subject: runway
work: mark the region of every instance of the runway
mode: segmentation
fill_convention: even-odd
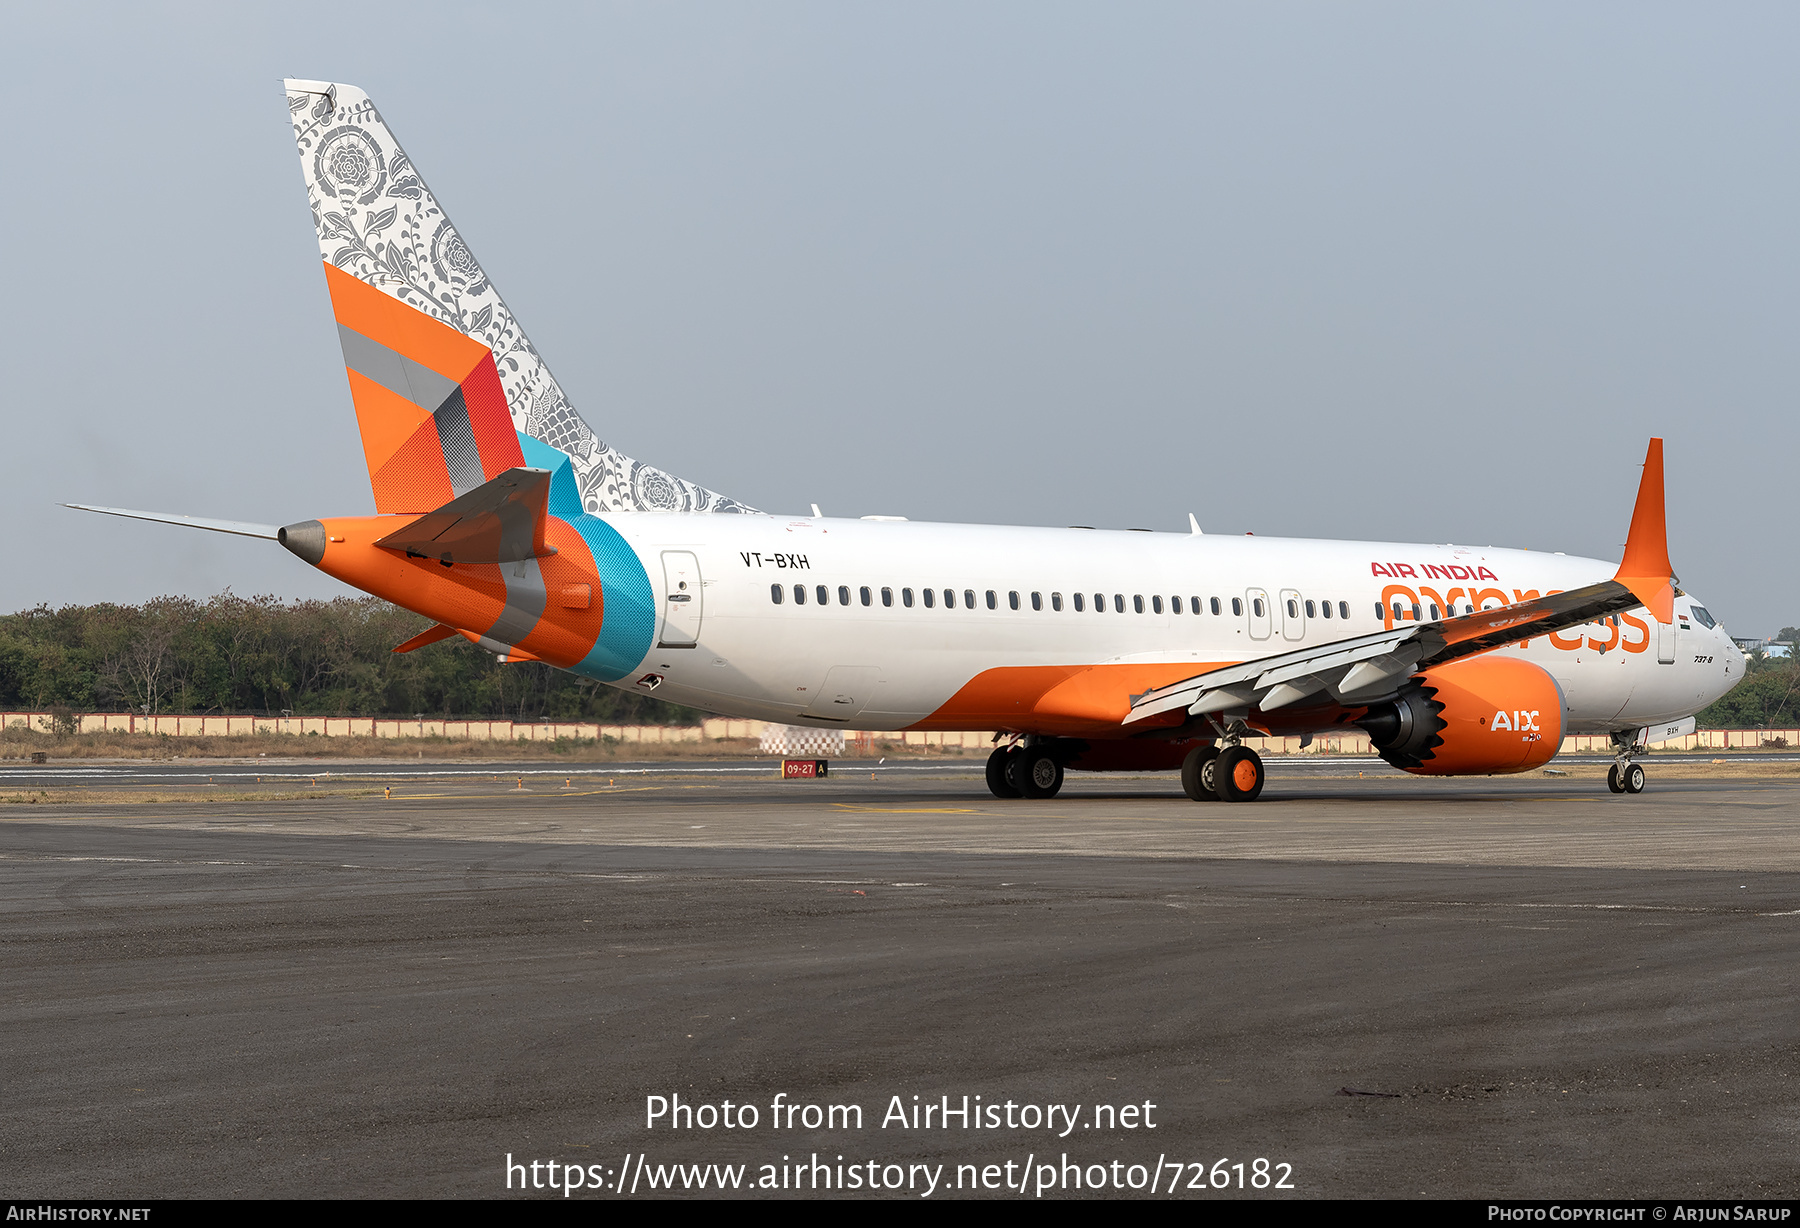
[[[236,799],[220,784],[109,781],[109,801],[0,807],[1,1146],[11,1197],[507,1196],[507,1159],[580,1165],[583,1197],[663,1197],[691,1163],[792,1176],[792,1162],[876,1163],[890,1197],[922,1197],[920,1171],[943,1165],[929,1196],[1036,1197],[1047,1161],[1061,1166],[1043,1196],[1133,1196],[1132,1173],[1181,1167],[1176,1196],[1792,1197],[1800,952],[1800,781],[1783,776],[1663,779],[1638,798],[1613,797],[1593,778],[1422,781],[1396,776],[1272,777],[1268,800],[1247,807],[1187,803],[1162,779],[1080,778],[1052,803],[996,802],[965,763],[957,771],[839,774],[818,783],[670,769],[627,776],[433,775],[285,800]],[[960,1103],[1069,1106],[1069,1127],[883,1126],[893,1105]],[[645,1128],[648,1096],[760,1107],[755,1128]],[[778,1099],[862,1108],[863,1126],[771,1127]],[[1291,1190],[1254,1189],[1257,1157],[1287,1169]],[[133,788],[179,788],[193,800],[119,801]],[[1081,1171],[1125,1186],[1069,1188],[1068,1164]]]

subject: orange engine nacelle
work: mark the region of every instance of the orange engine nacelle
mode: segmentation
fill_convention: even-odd
[[[1358,724],[1367,731],[1382,759],[1403,770],[1423,775],[1508,774],[1537,768],[1557,754],[1563,735],[1565,705],[1560,688],[1548,672],[1533,663],[1515,658],[1484,655],[1432,669],[1412,678],[1393,701],[1373,706]]]

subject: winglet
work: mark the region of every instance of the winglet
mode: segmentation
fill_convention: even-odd
[[[1615,579],[1630,589],[1659,621],[1666,624],[1673,621],[1673,573],[1668,554],[1663,466],[1663,439],[1651,438],[1623,558]]]

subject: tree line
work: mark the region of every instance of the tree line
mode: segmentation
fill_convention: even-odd
[[[599,685],[540,663],[500,664],[493,655],[457,636],[403,655],[390,650],[430,626],[431,621],[372,597],[287,601],[271,596],[243,598],[229,592],[205,601],[165,596],[139,605],[44,606],[0,617],[0,709],[44,711],[54,709],[180,714],[411,716],[661,724],[695,724],[701,715],[693,710]]]

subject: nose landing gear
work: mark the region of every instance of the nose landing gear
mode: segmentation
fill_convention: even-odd
[[[1616,794],[1622,793],[1637,794],[1644,790],[1646,783],[1646,774],[1641,765],[1633,762],[1627,762],[1621,765],[1617,763],[1609,767],[1607,779],[1609,790]]]
[[[1607,778],[1608,789],[1613,793],[1640,794],[1646,786],[1646,774],[1641,765],[1633,761],[1632,756],[1643,753],[1646,747],[1636,739],[1636,730],[1612,733],[1611,738],[1616,754],[1615,763],[1609,767]]]

